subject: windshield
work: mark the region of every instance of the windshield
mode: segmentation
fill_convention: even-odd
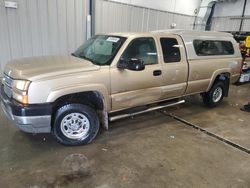
[[[113,59],[120,48],[126,39],[127,38],[114,36],[100,35],[96,35],[88,40],[73,53],[71,54],[74,56],[85,59],[90,61],[94,64],[101,65],[110,65]]]

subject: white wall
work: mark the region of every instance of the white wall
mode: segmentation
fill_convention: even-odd
[[[111,1],[120,2],[122,3],[134,5],[149,8],[159,10],[176,13],[190,15],[195,15],[194,10],[199,8],[201,1],[202,0],[109,0]]]
[[[232,19],[232,17],[238,16],[238,17],[242,15],[243,6],[244,4],[244,0],[236,0],[238,1],[233,1],[219,2],[216,4],[212,21],[212,30],[221,31],[239,31],[240,24],[241,20],[239,19]],[[242,31],[250,31],[250,19],[244,19],[242,26]],[[250,16],[250,0],[248,0],[246,6],[245,12],[245,16]]]
[[[95,21],[95,33],[116,32],[142,32],[146,31],[159,30],[170,29],[172,23],[176,23],[176,29],[192,29],[195,17],[187,15],[170,13],[171,12],[162,11],[125,4],[118,2],[109,1],[105,0],[96,0]]]
[[[76,48],[86,40],[86,17],[88,13],[88,1],[84,0],[11,0],[18,3],[18,9],[5,8],[4,4],[4,0],[0,0],[0,77],[4,66],[8,60],[22,57],[61,54],[68,54],[75,50]]]
[[[236,0],[238,1],[224,2],[219,2],[215,5],[214,16],[215,17],[220,17],[237,16],[241,16],[242,14],[243,7],[244,3],[244,0]],[[250,1],[248,0],[247,3],[247,5],[245,11],[245,15],[250,15]]]

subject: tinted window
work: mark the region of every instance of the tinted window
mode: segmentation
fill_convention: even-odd
[[[195,51],[198,56],[202,56],[217,55],[233,55],[234,53],[234,49],[232,43],[229,41],[224,41],[206,40],[194,40],[193,43]]]
[[[174,38],[161,38],[160,40],[163,53],[163,57],[165,62],[168,63],[175,62],[179,62],[181,59],[179,46],[177,40]]]
[[[145,65],[153,64],[157,64],[157,53],[155,43],[153,38],[136,38],[138,39],[134,39],[128,46],[122,56],[123,59],[128,61],[131,59],[139,59],[143,60]]]

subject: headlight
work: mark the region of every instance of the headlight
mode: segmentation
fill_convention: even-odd
[[[31,82],[26,80],[13,80],[13,86],[12,87],[18,90],[23,91],[27,91],[29,86]]]
[[[13,80],[13,86],[12,84],[13,92],[13,98],[22,103],[23,104],[28,104],[28,89],[31,82],[27,80]]]

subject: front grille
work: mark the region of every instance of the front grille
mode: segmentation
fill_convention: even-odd
[[[4,83],[3,81],[4,87],[4,91],[6,95],[10,98],[12,97],[12,89],[13,79],[5,74],[4,75]]]
[[[11,88],[12,88],[13,80],[13,79],[5,74],[4,75],[4,83],[10,87]]]

